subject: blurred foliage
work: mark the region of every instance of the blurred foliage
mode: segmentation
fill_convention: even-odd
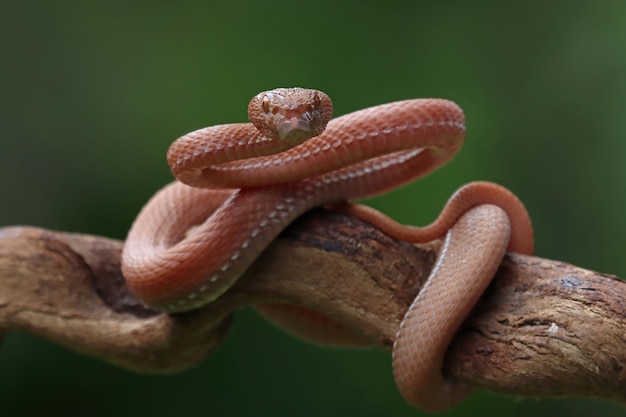
[[[171,179],[164,156],[170,142],[186,132],[208,125],[244,121],[247,102],[256,92],[279,86],[307,86],[325,90],[333,99],[338,115],[371,105],[412,97],[446,97],[459,103],[466,111],[468,135],[464,150],[452,163],[420,182],[369,202],[401,221],[420,225],[432,219],[455,188],[473,179],[494,180],[510,188],[525,201],[536,225],[537,254],[610,273],[626,276],[626,260],[619,249],[624,240],[626,201],[626,40],[626,3],[621,1],[437,2],[353,0],[284,1],[7,1],[0,2],[0,191],[0,225],[24,224],[123,238],[136,213],[153,192]],[[8,335],[0,352],[0,406],[5,416],[248,415],[314,415],[408,416],[421,414],[404,403],[395,388],[386,351],[330,351],[301,343],[273,330],[249,311],[239,313],[230,338],[218,353],[194,370],[171,376],[141,376],[77,355],[26,335]],[[499,415],[624,415],[621,406],[589,400],[518,400],[487,393],[478,393],[447,415]]]

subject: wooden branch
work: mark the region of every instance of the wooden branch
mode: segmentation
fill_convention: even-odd
[[[237,284],[214,303],[202,309],[172,316],[156,313],[143,307],[125,287],[118,265],[122,242],[100,237],[63,233],[27,227],[0,228],[0,331],[27,331],[63,345],[70,349],[140,372],[172,372],[195,365],[211,353],[227,334],[230,314],[240,307],[264,301],[283,301],[304,305],[324,313],[386,349],[391,347],[401,319],[437,258],[439,242],[414,246],[392,240],[367,224],[341,214],[317,210],[300,219],[282,234]],[[493,283],[450,346],[445,367],[447,373],[474,386],[518,396],[594,396],[626,403],[626,283],[612,276],[589,271],[564,263],[534,257],[507,255]]]

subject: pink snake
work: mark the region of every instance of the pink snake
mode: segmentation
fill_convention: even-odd
[[[254,97],[247,108],[251,123],[218,125],[191,132],[175,141],[168,151],[168,163],[177,180],[160,191],[146,204],[131,228],[122,254],[123,272],[129,286],[144,303],[158,310],[172,313],[197,308],[214,300],[231,287],[258,256],[289,223],[311,208],[363,198],[382,193],[428,174],[451,159],[461,147],[466,134],[463,111],[453,102],[440,99],[418,99],[395,102],[360,110],[331,120],[333,102],[321,91],[294,88],[267,91]],[[445,352],[455,333],[491,280],[506,251],[531,254],[533,250],[533,232],[529,217],[522,203],[509,190],[492,183],[476,182],[465,185],[452,196],[436,221],[423,228],[406,227],[367,207],[347,205],[341,209],[372,223],[394,237],[412,243],[421,243],[444,237],[442,249],[431,275],[403,319],[393,349],[394,376],[401,393],[413,405],[428,411],[440,411],[451,407],[470,393],[470,387],[443,376],[441,370]]]

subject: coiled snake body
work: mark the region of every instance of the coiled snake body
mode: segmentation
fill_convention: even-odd
[[[400,101],[364,109],[330,120],[333,106],[329,97],[320,91],[296,88],[267,91],[254,97],[247,108],[251,123],[213,126],[190,133],[176,140],[168,151],[168,164],[179,181],[166,186],[147,203],[131,228],[123,252],[123,273],[131,289],[147,304],[162,311],[175,312],[196,308],[212,301],[229,288],[262,251],[292,220],[313,207],[367,197],[384,192],[424,176],[452,158],[462,145],[465,134],[464,114],[456,104],[442,99],[420,99]],[[393,350],[394,376],[403,396],[417,407],[433,411],[447,409],[468,394],[470,388],[443,377],[441,370],[444,353],[453,336],[492,278],[506,250],[530,254],[533,248],[533,234],[529,217],[522,203],[509,191],[494,183],[469,183],[454,194],[436,221],[427,227],[415,228],[400,225],[372,209],[351,205],[342,207],[399,239],[419,243],[445,237],[440,256],[427,282],[402,321]]]

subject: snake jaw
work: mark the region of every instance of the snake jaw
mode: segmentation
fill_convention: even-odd
[[[283,120],[276,126],[276,132],[279,139],[292,142],[293,141],[299,142],[312,137],[313,127],[311,124],[311,117],[307,117],[308,113],[303,113],[298,115],[294,115]]]

